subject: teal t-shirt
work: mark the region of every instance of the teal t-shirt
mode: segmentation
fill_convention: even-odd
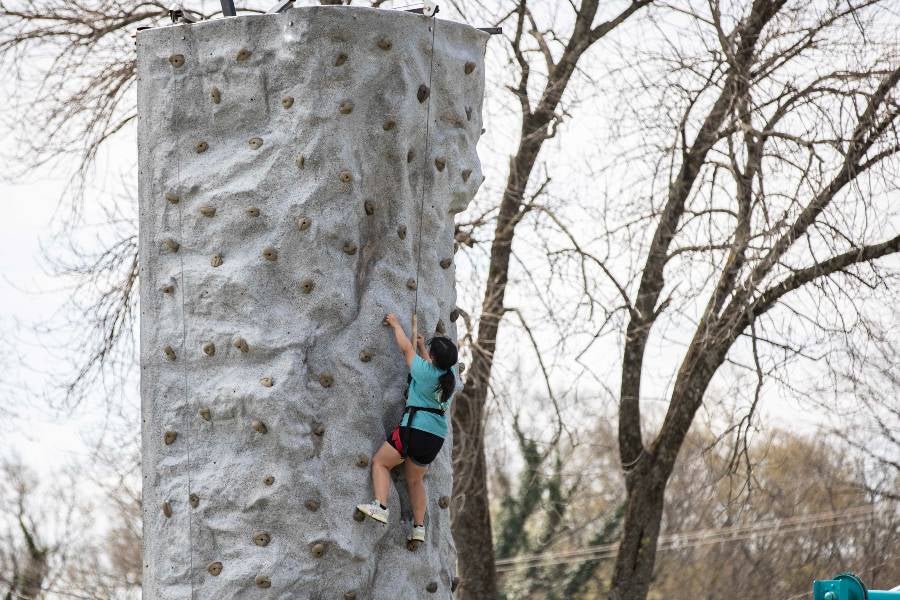
[[[410,368],[411,381],[409,385],[406,406],[412,406],[441,409],[445,411],[445,416],[423,411],[417,412],[412,425],[414,429],[422,430],[443,438],[447,436],[447,419],[451,397],[443,406],[441,400],[441,390],[439,386],[439,378],[444,372],[416,354]],[[406,427],[409,415],[408,413],[403,416],[400,425]]]

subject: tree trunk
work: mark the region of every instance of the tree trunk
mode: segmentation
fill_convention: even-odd
[[[480,132],[485,34],[468,26],[397,11],[319,6],[139,32],[138,36],[141,263],[141,337],[144,485],[144,598],[247,598],[265,592],[273,597],[334,598],[450,598],[457,562],[444,497],[451,493],[450,439],[428,473],[427,542],[413,555],[404,546],[412,520],[402,481],[390,498],[389,526],[353,521],[355,504],[372,500],[369,459],[401,416],[407,369],[382,318],[395,311],[408,328],[415,305],[421,330],[428,335],[443,327],[455,335],[450,315],[455,306],[453,215],[465,208],[483,179],[475,149]]]

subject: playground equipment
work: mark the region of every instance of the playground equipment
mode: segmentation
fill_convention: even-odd
[[[830,580],[815,580],[813,586],[813,600],[900,600],[900,587],[890,591],[867,590],[860,578],[851,573],[840,573]]]

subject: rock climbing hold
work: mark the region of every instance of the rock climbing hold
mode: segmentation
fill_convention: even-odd
[[[238,337],[233,341],[233,346],[238,349],[242,352],[245,353],[249,352],[249,346],[246,340],[242,337]]]
[[[383,37],[378,40],[377,44],[379,48],[386,51],[392,49],[392,44],[391,40],[385,37]]]
[[[370,216],[374,214],[375,210],[375,206],[374,202],[370,200],[366,200],[364,203],[364,208],[366,215]]]
[[[454,308],[450,313],[450,318],[451,322],[455,322],[458,318],[460,314],[460,312],[458,308]]]
[[[357,251],[357,245],[350,241],[346,241],[343,245],[343,250],[346,254],[351,255],[355,255]]]
[[[389,131],[394,129],[396,125],[396,121],[391,118],[389,118],[385,120],[383,124],[383,128],[385,131]]]
[[[185,59],[184,55],[180,54],[174,54],[169,57],[169,61],[173,67],[178,68],[182,67],[185,63]]]
[[[263,140],[261,138],[257,137],[252,137],[248,142],[249,146],[253,149],[255,150],[260,148],[263,144]]]
[[[356,466],[360,468],[366,468],[369,464],[369,457],[364,454],[358,454],[356,460]]]
[[[351,591],[352,592],[346,592],[344,595],[344,600],[356,600],[357,596],[356,593]]]
[[[430,593],[434,593],[436,592],[438,588],[438,584],[435,582],[429,582],[426,587],[426,591]]]
[[[208,148],[208,143],[204,141],[200,141],[195,144],[195,152],[199,154],[205,152]]]
[[[451,266],[453,261],[452,258],[443,258],[439,263],[442,269],[446,269],[450,267]]]
[[[189,502],[192,508],[197,508],[199,504],[200,499],[199,498],[195,493],[191,493],[190,495],[189,493]]]
[[[203,352],[208,356],[214,356],[216,351],[214,343],[210,342],[205,342],[202,347]]]
[[[251,425],[252,429],[259,433],[264,434],[268,432],[267,426],[261,421],[257,420],[252,420]]]
[[[274,384],[273,378],[268,376],[266,377],[262,377],[260,380],[260,384],[265,387],[272,387]]]
[[[371,361],[373,357],[373,353],[371,351],[363,349],[359,354],[359,358],[361,362],[366,362],[366,363]]]
[[[170,502],[166,501],[162,502],[161,507],[162,511],[166,518],[170,518],[172,515],[172,510]]]
[[[180,245],[177,241],[171,238],[166,238],[163,243],[166,249],[172,252],[178,252]]]
[[[461,175],[463,182],[467,182],[469,179],[471,175],[472,171],[468,169],[461,171]]]
[[[304,505],[308,510],[312,512],[316,512],[320,507],[320,501],[313,499],[309,499],[305,501]]]
[[[278,253],[276,249],[271,247],[265,247],[262,252],[262,257],[269,261],[276,261],[278,258]]]
[[[165,199],[172,204],[176,204],[180,201],[180,197],[177,195],[171,192],[166,192],[164,195]]]
[[[325,431],[325,426],[322,424],[316,424],[313,430],[313,434],[320,437],[324,435]]]
[[[308,294],[312,292],[316,284],[310,279],[305,279],[307,280],[302,281],[300,285],[301,290],[304,294]]]
[[[438,319],[435,329],[435,334],[439,336],[443,336],[446,334],[446,330],[445,325],[442,319]]]
[[[245,211],[248,216],[255,218],[255,217],[259,217],[260,213],[260,209],[256,207],[248,207]]]
[[[348,55],[346,53],[340,52],[336,58],[335,62],[335,66],[341,66],[346,63],[348,59]]]
[[[417,283],[415,279],[413,278],[409,278],[406,283],[406,287],[410,289],[411,290],[416,290],[417,288]]]
[[[348,170],[342,170],[339,174],[339,180],[343,183],[348,183],[352,181],[352,173]]]
[[[468,121],[471,121],[472,116],[473,112],[472,107],[466,107],[465,109],[465,113]]]
[[[204,207],[200,207],[199,211],[201,215],[211,218],[211,217],[215,216],[216,212],[216,207],[202,206]]]
[[[210,263],[212,267],[218,267],[222,265],[223,263],[223,258],[221,254],[215,254],[210,258]]]
[[[217,561],[209,564],[207,570],[210,574],[214,576],[218,576],[222,572],[223,566],[222,562]]]
[[[325,544],[321,542],[318,542],[311,545],[310,549],[311,553],[314,557],[319,558],[325,555],[327,548]]]
[[[311,225],[313,219],[306,217],[302,217],[297,220],[297,226],[300,231],[304,231],[308,229]]]
[[[164,441],[165,445],[170,445],[176,441],[177,437],[177,432],[173,431],[166,431],[164,434]]]
[[[358,522],[363,522],[366,518],[366,514],[362,512],[358,509],[355,509],[353,517],[354,520]]]
[[[170,345],[166,345],[163,350],[163,351],[166,356],[170,361],[174,361],[176,358],[176,354],[174,350]]]
[[[295,161],[297,165],[300,169],[304,169],[305,165],[305,156],[301,154],[297,157]]]
[[[419,547],[421,543],[420,541],[411,539],[407,539],[406,546],[407,550],[411,552],[415,552]]]
[[[415,150],[413,149],[409,149],[407,155],[407,163],[411,163],[414,160],[415,156]]]
[[[340,103],[339,108],[339,112],[344,115],[349,114],[353,111],[354,105],[352,101],[348,100],[345,100]]]
[[[198,412],[199,416],[204,420],[207,421],[211,421],[211,412],[209,408],[207,407],[202,407]]]
[[[271,540],[271,536],[268,532],[262,531],[256,531],[253,536],[253,541],[255,545],[263,547],[267,546]]]
[[[419,86],[417,93],[417,98],[420,103],[423,103],[430,95],[430,90],[428,86],[424,84]]]
[[[221,93],[219,89],[215,86],[210,89],[210,95],[211,99],[214,104],[219,104],[221,101]]]
[[[319,375],[318,380],[321,386],[325,388],[330,388],[333,384],[333,376],[328,373],[323,373]]]
[[[470,74],[475,70],[476,66],[477,65],[473,62],[466,62],[464,66],[464,71],[466,75]]]
[[[397,229],[397,232],[398,236],[401,240],[405,239],[407,232],[407,227],[404,225],[399,225]]]
[[[246,61],[252,54],[251,50],[244,48],[239,50],[236,56],[236,60],[240,62]]]
[[[459,362],[457,367],[459,372],[461,373],[465,371],[466,367],[466,364],[462,362]]]
[[[294,102],[294,98],[291,96],[284,96],[281,101],[282,105],[285,109],[289,109],[293,106]]]
[[[266,576],[262,575],[258,575],[255,579],[255,583],[259,588],[267,589],[271,587],[271,580]]]
[[[161,292],[166,294],[170,294],[174,292],[174,285],[170,284],[166,284],[162,286],[161,286],[160,290]]]
[[[451,592],[455,592],[458,589],[460,581],[459,577],[454,576],[451,580]]]
[[[265,485],[269,486],[273,485],[275,480],[274,476],[268,475],[263,480],[263,481]]]
[[[435,166],[438,171],[441,172],[443,171],[446,165],[446,160],[443,158],[436,158],[434,161]]]
[[[450,497],[448,496],[441,496],[439,499],[438,503],[440,508],[445,509],[449,507],[450,503]]]

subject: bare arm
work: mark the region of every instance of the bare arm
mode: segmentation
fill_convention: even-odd
[[[411,366],[415,355],[415,350],[412,343],[403,330],[395,314],[389,313],[385,319],[388,325],[392,328],[398,348],[400,349],[408,366]]]
[[[417,346],[419,356],[425,360],[430,363],[431,361],[427,346],[426,347],[424,336],[416,334],[416,338]]]

